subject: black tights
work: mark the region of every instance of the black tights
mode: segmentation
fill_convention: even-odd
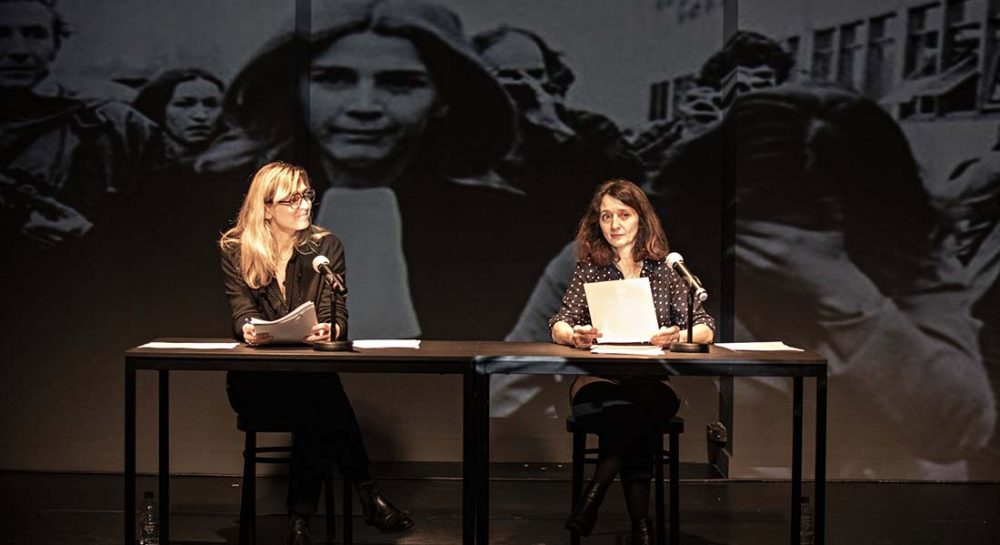
[[[257,373],[231,372],[227,377],[227,392],[232,406],[237,413],[249,418],[257,416],[288,419],[294,427],[287,502],[289,512],[307,516],[316,512],[324,480],[330,477],[335,463],[343,476],[356,481],[370,480],[369,459],[354,412],[338,375],[331,373]]]
[[[654,379],[632,377],[624,379],[616,383],[606,382],[591,383],[581,388],[573,398],[573,412],[578,421],[588,428],[596,430],[599,438],[599,455],[592,482],[605,490],[618,474],[621,478],[625,500],[630,517],[634,520],[648,518],[650,485],[654,459],[657,454],[662,440],[657,427],[674,416],[679,408],[679,398],[670,387]]]

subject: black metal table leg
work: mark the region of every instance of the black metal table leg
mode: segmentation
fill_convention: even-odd
[[[478,461],[476,469],[477,473],[476,491],[476,545],[488,545],[489,541],[489,472],[490,444],[489,397],[490,375],[477,371],[476,376],[478,396],[477,403],[477,438],[478,448],[477,457]]]
[[[815,468],[814,505],[814,545],[823,545],[825,541],[825,525],[826,441],[827,407],[827,380],[826,367],[816,380],[816,399]]]
[[[793,379],[793,428],[792,445],[793,449],[791,473],[791,502],[790,543],[796,545],[800,544],[801,499],[802,495],[802,447],[803,439],[802,424],[803,402],[803,378],[796,375]]]
[[[126,358],[125,367],[125,382],[124,455],[124,543],[128,544],[133,543],[136,537],[136,503],[135,499],[136,475],[136,370]]]
[[[475,488],[477,484],[478,467],[478,445],[476,409],[477,403],[476,374],[474,370],[470,370],[463,375],[463,460],[462,499],[462,545],[475,545],[476,535],[476,517],[477,513]]]
[[[159,390],[158,395],[159,407],[158,412],[159,426],[159,491],[160,495],[159,512],[159,537],[161,545],[170,545],[170,523],[169,519],[170,509],[169,475],[169,370],[159,370]]]
[[[680,519],[679,515],[680,499],[679,488],[680,484],[679,479],[679,466],[680,460],[679,437],[678,433],[670,433],[669,438],[670,460],[669,473],[670,485],[670,538],[669,545],[679,545],[680,541]]]

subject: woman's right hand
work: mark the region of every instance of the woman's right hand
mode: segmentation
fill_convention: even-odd
[[[249,323],[245,323],[242,328],[245,343],[252,346],[265,344],[270,341],[270,335],[266,333],[257,334],[254,324]]]
[[[594,342],[598,338],[602,336],[601,332],[596,327],[589,325],[581,325],[573,326],[572,341],[574,347],[579,348],[589,348]]]

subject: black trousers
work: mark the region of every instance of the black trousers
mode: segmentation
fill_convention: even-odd
[[[680,399],[671,387],[655,379],[644,377],[627,377],[615,382],[596,382],[583,386],[572,399],[572,411],[577,422],[591,429],[597,430],[600,457],[621,456],[620,476],[623,482],[635,480],[648,480],[652,478],[654,457],[660,445],[658,428],[677,413],[680,405]]]
[[[316,512],[323,482],[332,475],[332,465],[336,463],[342,475],[350,479],[363,481],[370,479],[369,460],[355,414],[338,375],[334,373],[262,373],[230,372],[227,376],[227,392],[231,406],[243,418],[264,417],[288,419],[292,424],[293,439],[287,503],[289,510],[307,516]]]

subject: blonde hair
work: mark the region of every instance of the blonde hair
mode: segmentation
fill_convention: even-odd
[[[266,164],[257,171],[252,180],[238,215],[236,225],[224,233],[218,243],[223,253],[239,249],[240,270],[243,279],[250,288],[257,289],[268,284],[275,276],[280,258],[279,249],[270,229],[270,220],[266,220],[266,210],[278,195],[288,195],[298,190],[301,184],[310,187],[310,180],[304,168],[280,161]],[[295,250],[302,251],[318,248],[318,241],[329,233],[320,227],[312,226],[296,233]]]

